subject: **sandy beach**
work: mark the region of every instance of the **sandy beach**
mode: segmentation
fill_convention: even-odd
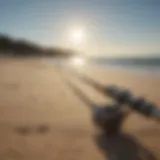
[[[0,160],[108,160],[160,160],[160,123],[154,121],[146,118],[134,112],[129,116],[124,125],[124,134],[118,136],[108,140],[104,137],[96,134],[95,128],[91,120],[91,116],[90,112],[80,100],[76,97],[63,78],[66,73],[62,72],[60,68],[54,67],[49,63],[44,62],[42,59],[1,59],[0,62]],[[103,84],[115,84],[130,89],[136,96],[144,96],[160,107],[160,77],[154,77],[134,75],[127,73],[121,73],[114,71],[109,71],[96,68],[95,69],[89,68],[83,70],[83,72]],[[108,100],[94,91],[92,89],[81,84],[73,76],[73,78],[85,92],[89,97],[92,100],[97,103],[103,103]]]

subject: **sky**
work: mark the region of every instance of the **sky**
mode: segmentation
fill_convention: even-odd
[[[93,56],[152,56],[156,55],[160,56],[160,0],[0,0],[0,33],[10,35],[16,38],[25,39],[47,46],[52,46],[50,47],[58,46],[66,48],[72,48],[77,50],[82,54]],[[73,41],[77,39],[70,40],[72,32],[77,29],[83,30],[83,43],[76,45]]]

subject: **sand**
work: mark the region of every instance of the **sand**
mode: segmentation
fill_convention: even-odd
[[[74,94],[65,81],[63,77],[67,75],[67,73],[49,63],[45,60],[41,59],[1,59],[0,62],[0,160],[84,160],[105,160],[110,158],[112,160],[126,160],[130,159],[145,160],[160,160],[160,127],[159,123],[133,112],[128,118],[124,125],[124,134],[110,138],[110,139],[102,135],[97,135],[95,127],[92,123],[90,111]],[[87,67],[83,72],[103,84],[116,84],[127,88],[131,90],[138,96],[144,96],[155,103],[158,106],[160,106],[160,78],[138,75],[134,75],[130,73],[123,73],[115,71],[108,71],[96,68]],[[78,82],[80,87],[84,90],[91,100],[98,103],[103,103],[107,100],[91,89]]]

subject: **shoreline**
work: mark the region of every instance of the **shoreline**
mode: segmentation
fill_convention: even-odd
[[[155,66],[150,66],[152,65],[146,66],[134,65],[130,64],[132,65],[115,64],[103,64],[93,63],[89,61],[89,62],[81,66],[78,66],[77,64],[77,68],[80,67],[78,68],[88,67],[93,68],[97,68],[108,71],[118,72],[122,72],[128,74],[133,74],[135,76],[139,76],[150,77],[148,76],[160,77],[160,71],[159,73],[160,67],[159,65]],[[59,60],[53,59],[54,60],[50,59],[45,59],[46,61],[47,62],[54,65],[59,65],[59,64],[61,65],[61,62],[57,61]],[[65,64],[65,61],[62,63],[63,66],[63,63]],[[67,63],[67,60],[66,61]]]
[[[159,73],[160,67],[160,66],[143,66],[129,65],[113,64],[114,65],[104,64],[106,65],[102,64],[103,65],[99,64],[94,64],[91,66],[96,67],[101,69],[112,70],[110,71],[121,72],[126,72],[128,74],[132,74],[136,76],[136,75],[148,77],[149,76],[160,77],[160,71]]]

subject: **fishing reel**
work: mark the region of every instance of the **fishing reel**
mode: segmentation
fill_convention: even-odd
[[[101,107],[98,107],[94,110],[93,115],[93,121],[95,124],[97,126],[108,135],[111,135],[119,133],[121,130],[123,123],[127,116],[130,110],[134,110],[139,113],[147,117],[153,118],[157,120],[160,120],[160,112],[156,107],[155,105],[149,102],[145,99],[140,97],[134,97],[128,90],[124,90],[119,88],[115,86],[108,86],[107,89],[107,95],[111,97],[116,103],[114,104],[110,104],[100,108]]]
[[[95,125],[98,128],[103,132],[108,135],[118,134],[121,130],[121,127],[125,118],[126,118],[127,112],[122,111],[119,107],[121,107],[117,104],[111,104],[101,107],[97,106],[93,112],[92,118]]]

